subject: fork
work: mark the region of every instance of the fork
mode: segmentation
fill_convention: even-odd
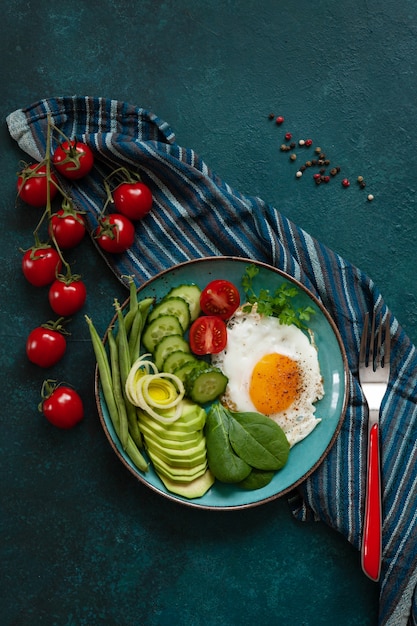
[[[382,506],[380,460],[379,423],[380,408],[388,385],[390,369],[390,324],[388,314],[385,321],[384,341],[382,337],[383,331],[382,323],[377,331],[375,331],[375,315],[372,320],[370,335],[368,339],[369,313],[366,312],[360,346],[359,365],[359,380],[369,409],[368,428],[368,450],[365,507],[365,512],[361,550],[361,563],[364,573],[375,582],[379,580],[381,568],[382,538]]]

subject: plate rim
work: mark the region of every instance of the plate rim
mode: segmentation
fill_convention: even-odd
[[[335,430],[325,449],[315,463],[297,480],[287,487],[258,501],[239,504],[229,506],[221,505],[217,506],[208,504],[199,503],[197,498],[188,500],[167,491],[162,491],[139,474],[119,451],[112,435],[109,431],[103,412],[100,400],[100,380],[97,362],[95,367],[94,382],[94,391],[97,409],[102,427],[107,438],[117,457],[136,479],[157,494],[184,506],[205,510],[218,511],[230,511],[251,508],[265,504],[282,497],[294,490],[303,482],[321,465],[333,446],[339,434],[343,424],[348,406],[350,389],[349,380],[349,370],[347,354],[339,331],[332,317],[323,304],[319,297],[312,292],[300,281],[281,269],[260,261],[246,257],[232,256],[212,256],[190,259],[163,270],[143,282],[137,289],[138,293],[157,280],[174,271],[179,270],[184,267],[206,262],[237,262],[255,265],[278,274],[286,280],[294,284],[305,293],[318,307],[328,322],[337,341],[341,356],[343,365],[344,395],[342,407]],[[106,344],[109,330],[118,318],[116,312],[107,326],[102,342]],[[131,296],[127,296],[121,305],[122,310],[126,307]]]

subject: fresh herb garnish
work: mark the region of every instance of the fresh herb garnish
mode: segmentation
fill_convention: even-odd
[[[298,288],[288,283],[283,283],[272,293],[267,289],[261,288],[258,294],[254,291],[253,284],[253,279],[259,274],[259,268],[253,264],[246,267],[245,271],[242,277],[242,285],[248,303],[242,307],[244,312],[250,312],[254,304],[256,304],[258,313],[262,315],[277,317],[282,324],[289,325],[293,324],[299,328],[307,328],[306,322],[310,321],[311,316],[315,314],[315,310],[310,306],[302,307],[295,309],[291,301],[299,292]]]

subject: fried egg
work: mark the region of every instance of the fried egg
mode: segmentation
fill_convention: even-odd
[[[291,446],[305,438],[317,425],[321,420],[315,417],[315,403],[324,396],[324,391],[317,350],[311,331],[309,337],[294,325],[284,325],[277,318],[262,316],[253,309],[250,313],[244,313],[241,307],[228,322],[228,333],[227,346],[221,353],[212,356],[212,363],[220,368],[229,379],[222,402],[232,411],[247,412],[258,412],[268,416],[279,424],[284,431]]]

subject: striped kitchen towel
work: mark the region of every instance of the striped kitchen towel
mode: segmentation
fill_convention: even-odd
[[[10,114],[7,119],[10,134],[33,159],[40,160],[45,156],[48,114],[65,135],[88,142],[98,158],[93,173],[69,190],[76,205],[86,210],[90,228],[94,228],[105,200],[102,179],[113,169],[122,166],[137,169],[154,195],[154,209],[138,224],[134,246],[126,254],[104,258],[120,279],[133,273],[139,283],[174,265],[194,258],[220,255],[252,258],[280,268],[301,282],[319,297],[337,325],[347,353],[350,371],[350,398],[344,423],[334,445],[321,465],[289,498],[293,513],[300,520],[312,519],[321,520],[341,533],[359,550],[361,540],[365,481],[367,413],[358,380],[357,362],[362,322],[365,312],[374,309],[386,316],[389,312],[381,294],[368,276],[313,238],[259,198],[242,195],[214,174],[192,149],[179,146],[169,125],[149,111],[114,100],[76,96],[44,100]],[[417,465],[416,350],[395,318],[391,315],[392,353],[390,386],[383,403],[381,424],[384,526],[383,531],[383,561],[380,585],[380,626],[417,625]]]

